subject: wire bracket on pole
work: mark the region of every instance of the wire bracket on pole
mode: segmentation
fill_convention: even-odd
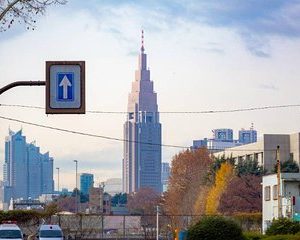
[[[46,82],[44,81],[18,81],[11,83],[1,88],[0,89],[0,95],[5,92],[12,88],[19,86],[45,86],[46,84]]]

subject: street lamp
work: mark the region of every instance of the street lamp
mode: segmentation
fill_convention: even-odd
[[[58,175],[57,180],[58,178],[57,183],[57,185],[58,195],[60,190],[59,181],[59,172],[60,168],[58,167],[56,167],[57,171],[57,177]]]
[[[78,182],[77,178],[78,164],[78,160],[74,160],[76,167],[76,172],[75,170],[76,174],[76,181],[75,196],[75,213],[78,213],[78,195],[77,197],[78,193],[78,184],[77,180]]]

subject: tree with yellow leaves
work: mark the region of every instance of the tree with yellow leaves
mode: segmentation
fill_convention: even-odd
[[[231,164],[226,162],[221,164],[221,166],[217,171],[215,177],[215,183],[209,191],[207,196],[206,203],[205,211],[207,215],[216,215],[218,212],[218,208],[220,199],[223,193],[226,189],[229,183],[234,176],[235,175],[234,170],[234,166]]]

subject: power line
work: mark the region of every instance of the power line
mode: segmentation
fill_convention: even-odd
[[[157,113],[161,114],[207,114],[226,113],[245,112],[249,111],[268,110],[272,109],[291,108],[300,107],[300,104],[288,104],[284,105],[278,105],[270,106],[254,107],[242,108],[223,110],[213,110],[193,111],[161,111]],[[28,105],[12,104],[1,104],[0,102],[0,107],[12,107],[21,108],[38,109],[42,110],[46,109],[44,107]],[[88,110],[87,113],[100,114],[127,114],[130,112],[124,111],[108,111],[92,110]]]
[[[189,149],[191,147],[177,145],[169,144],[163,144],[146,142],[136,141],[126,139],[118,138],[107,136],[88,133],[77,131],[66,129],[40,124],[17,119],[3,116],[0,116],[0,119],[21,123],[42,128],[64,132],[78,135],[91,137],[100,138],[108,140],[123,142],[127,142],[136,143],[154,146],[170,147],[175,148],[185,149]],[[227,148],[225,149],[209,148],[208,151],[219,151],[219,153],[224,152],[236,152],[241,151],[254,152],[275,151],[277,150],[275,149],[241,149]],[[239,147],[241,146],[236,146]]]
[[[68,133],[80,135],[85,136],[100,138],[110,140],[122,142],[126,142],[137,143],[148,145],[156,146],[169,147],[185,149],[190,147],[176,145],[166,144],[153,143],[147,142],[135,141],[126,139],[118,138],[107,136],[94,134],[71,130],[55,127],[30,122],[13,118],[6,117],[2,116],[0,116],[0,119],[9,120],[7,121],[12,121],[29,125],[38,127],[43,128],[59,131]]]

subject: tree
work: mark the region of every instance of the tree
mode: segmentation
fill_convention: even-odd
[[[160,201],[160,195],[155,191],[151,188],[140,188],[139,191],[128,196],[128,201],[127,206],[130,212],[132,213],[136,213],[144,215],[145,214],[155,214],[156,212],[156,207],[159,203]]]
[[[116,194],[112,197],[111,202],[112,206],[124,205],[127,204],[127,194],[125,193],[118,193]]]
[[[243,175],[241,176],[235,176],[230,182],[225,192],[221,196],[219,205],[218,210],[220,213],[227,214],[246,212],[250,213],[251,212],[262,212],[262,197],[261,180],[262,180],[260,176],[250,175]]]
[[[5,31],[13,25],[16,21],[20,23],[25,23],[28,29],[34,29],[36,21],[36,17],[45,13],[47,7],[57,4],[65,4],[68,0],[0,0],[0,32]]]
[[[181,227],[185,225],[182,219],[175,215],[200,215],[204,213],[204,209],[207,191],[208,191],[208,174],[212,161],[206,148],[200,148],[192,151],[186,150],[174,156],[172,162],[168,189],[164,197],[164,209],[167,214],[172,216],[170,219],[173,231],[177,227]]]
[[[248,175],[248,174],[252,175],[261,176],[265,173],[264,172],[263,168],[258,165],[258,161],[254,159],[249,159],[247,160],[243,160],[238,162],[236,166],[236,172],[238,176],[244,175]]]
[[[234,176],[234,169],[232,164],[225,162],[226,163],[222,163],[220,168],[216,173],[215,179],[215,183],[209,191],[207,196],[206,207],[205,212],[206,210],[206,214],[213,215],[217,214],[218,212],[218,208],[220,199],[225,190],[226,190],[229,183]]]
[[[280,165],[280,168],[282,173],[297,173],[299,172],[299,168],[298,164],[294,161],[293,160],[289,160],[282,163],[281,161]],[[276,165],[275,163],[273,172],[276,173],[277,173],[277,163]]]

